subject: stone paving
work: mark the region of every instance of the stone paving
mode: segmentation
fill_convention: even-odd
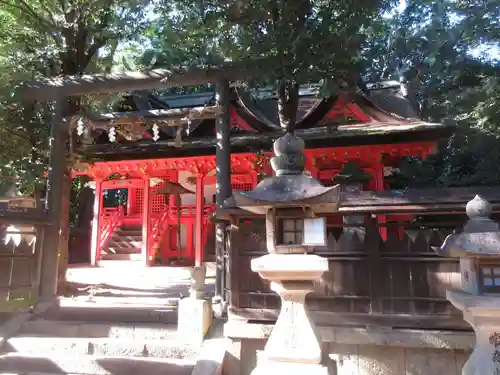
[[[144,374],[153,375],[187,375],[192,373],[201,347],[185,344],[177,331],[177,302],[180,297],[189,295],[190,279],[189,268],[159,267],[146,268],[140,262],[110,261],[101,263],[101,267],[71,266],[67,273],[67,280],[73,292],[59,298],[59,303],[35,316],[29,312],[23,313],[28,317],[20,322],[14,334],[5,334],[0,357],[0,373],[31,374],[39,373],[56,374],[128,375]],[[213,294],[213,270],[207,272],[206,296],[210,298]]]

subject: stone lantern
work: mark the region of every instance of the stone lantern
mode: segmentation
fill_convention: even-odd
[[[370,181],[373,177],[371,174],[366,172],[356,164],[353,160],[349,160],[343,167],[341,171],[333,178],[333,181],[339,184],[342,192],[358,194],[363,190],[363,186]],[[364,216],[362,215],[343,216],[343,223],[347,225],[343,229],[343,233],[349,235],[357,235],[360,240],[363,241],[365,235],[364,220]]]
[[[461,286],[459,290],[447,290],[447,298],[454,306],[462,311],[464,318],[474,329],[476,336],[476,343],[474,351],[463,367],[462,374],[467,375],[500,374],[500,229],[498,224],[489,218],[492,210],[490,204],[479,196],[467,203],[466,210],[469,219],[464,228],[462,233],[448,235],[440,249],[436,250],[438,254],[460,258]]]
[[[315,179],[303,174],[305,163],[304,142],[289,132],[274,142],[275,157],[270,161],[275,175],[260,182],[254,190],[246,192],[238,191],[233,193],[234,203],[242,209],[258,214],[265,215],[268,255],[252,260],[251,269],[265,279],[270,280],[272,289],[281,296],[282,302],[280,314],[263,352],[259,353],[258,364],[252,375],[268,374],[301,373],[327,374],[327,368],[321,365],[321,340],[305,306],[305,296],[313,290],[313,281],[318,280],[324,272],[328,270],[328,259],[311,254],[315,246],[326,246],[326,219],[321,215],[330,214],[338,210],[340,198],[340,186],[324,187]]]

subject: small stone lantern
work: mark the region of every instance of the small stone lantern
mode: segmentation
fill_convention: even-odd
[[[341,171],[333,178],[333,181],[339,184],[342,192],[358,194],[363,190],[363,186],[370,181],[373,177],[371,174],[366,172],[356,164],[354,160],[349,160],[343,167]],[[357,235],[360,240],[363,241],[365,236],[365,229],[363,224],[365,219],[363,215],[349,215],[343,217],[343,223],[347,225],[343,229],[343,233],[348,236]]]
[[[269,374],[304,373],[327,374],[327,368],[321,365],[321,340],[305,307],[305,296],[313,290],[313,281],[319,279],[324,272],[328,270],[328,259],[311,254],[315,246],[326,246],[326,221],[323,215],[338,211],[340,196],[340,186],[325,187],[315,179],[303,174],[305,164],[304,141],[288,132],[274,142],[275,157],[270,161],[276,176],[262,180],[251,192],[236,191],[232,194],[236,205],[242,209],[266,216],[266,230],[268,255],[252,260],[251,269],[265,279],[270,280],[272,290],[279,294],[282,300],[281,312],[263,352],[259,353],[258,364],[252,375]]]
[[[447,290],[447,299],[457,308],[463,311],[464,318],[474,329],[476,336],[476,344],[475,349],[463,368],[462,375],[500,374],[500,229],[498,224],[489,218],[492,210],[490,204],[479,196],[477,196],[467,204],[466,211],[469,218],[462,233],[449,235],[445,240],[442,246],[437,250],[437,254],[460,258],[461,286],[459,290]]]

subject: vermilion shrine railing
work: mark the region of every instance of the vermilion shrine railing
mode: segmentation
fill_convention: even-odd
[[[153,250],[156,246],[158,242],[160,242],[163,234],[167,228],[169,224],[169,218],[173,215],[175,215],[176,210],[170,207],[166,207],[160,216],[152,219],[151,231],[148,233],[149,237],[148,243],[149,243],[148,253],[152,254]]]
[[[196,206],[172,206],[170,207],[165,207],[164,211],[159,216],[153,217],[151,224],[151,230],[149,231],[148,250],[149,258],[153,258],[155,255],[155,250],[159,245],[169,226],[177,226],[177,215],[181,216],[181,221],[183,221],[187,218],[194,218],[196,214]],[[215,205],[208,205],[204,207],[203,236],[202,235],[203,241],[202,247],[205,248],[210,230],[213,226],[211,225],[210,217],[215,209]],[[180,243],[176,245],[180,248]],[[194,220],[190,220],[191,223]],[[189,250],[188,253],[192,253]]]
[[[170,227],[175,227],[177,224],[177,215],[180,216],[181,225],[187,225],[189,228],[185,235],[190,237],[194,232],[194,224],[196,213],[196,206],[167,206],[160,212],[152,212],[148,232],[148,244],[147,253],[150,260],[154,259],[163,239]],[[126,215],[123,205],[118,207],[108,207],[103,209],[101,226],[99,238],[99,250],[103,249],[111,238],[116,229],[128,220],[142,220],[142,215]],[[202,248],[206,247],[210,234],[213,229],[213,225],[210,217],[215,209],[215,205],[206,205],[204,209],[203,232],[202,237],[203,239]],[[194,255],[194,243],[185,237],[186,245],[186,255],[190,256]],[[180,248],[181,244],[177,244],[175,248]]]
[[[117,227],[120,225],[122,217],[124,216],[124,211],[122,206],[115,208],[104,208],[104,214],[103,221],[101,227],[100,235],[99,248],[101,249],[105,246],[107,242],[111,237]]]

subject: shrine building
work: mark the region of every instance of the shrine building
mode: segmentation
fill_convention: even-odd
[[[77,123],[77,130],[80,135],[82,162],[73,172],[73,177],[88,176],[95,191],[94,212],[91,222],[90,251],[92,264],[97,264],[102,260],[137,260],[146,266],[175,264],[178,260],[191,265],[214,259],[216,208],[216,119],[219,111],[213,90],[177,95],[158,95],[148,92],[131,92],[125,96],[117,112],[81,119]],[[354,93],[346,92],[327,98],[318,98],[319,85],[301,87],[296,132],[306,143],[306,172],[328,186],[336,183],[337,174],[362,174],[360,189],[382,191],[391,189],[390,178],[401,159],[407,157],[424,158],[434,151],[437,140],[450,136],[453,126],[425,122],[420,119],[418,105],[403,95],[398,82],[389,81],[380,83]],[[283,133],[278,121],[277,100],[272,90],[252,90],[231,87],[229,111],[231,129],[231,190],[252,190],[263,177],[272,173],[269,163],[273,141]],[[380,223],[409,219],[396,214],[378,214],[375,219]],[[343,223],[342,215],[335,215],[328,219],[333,223]],[[387,227],[380,227],[382,239],[387,237]]]

